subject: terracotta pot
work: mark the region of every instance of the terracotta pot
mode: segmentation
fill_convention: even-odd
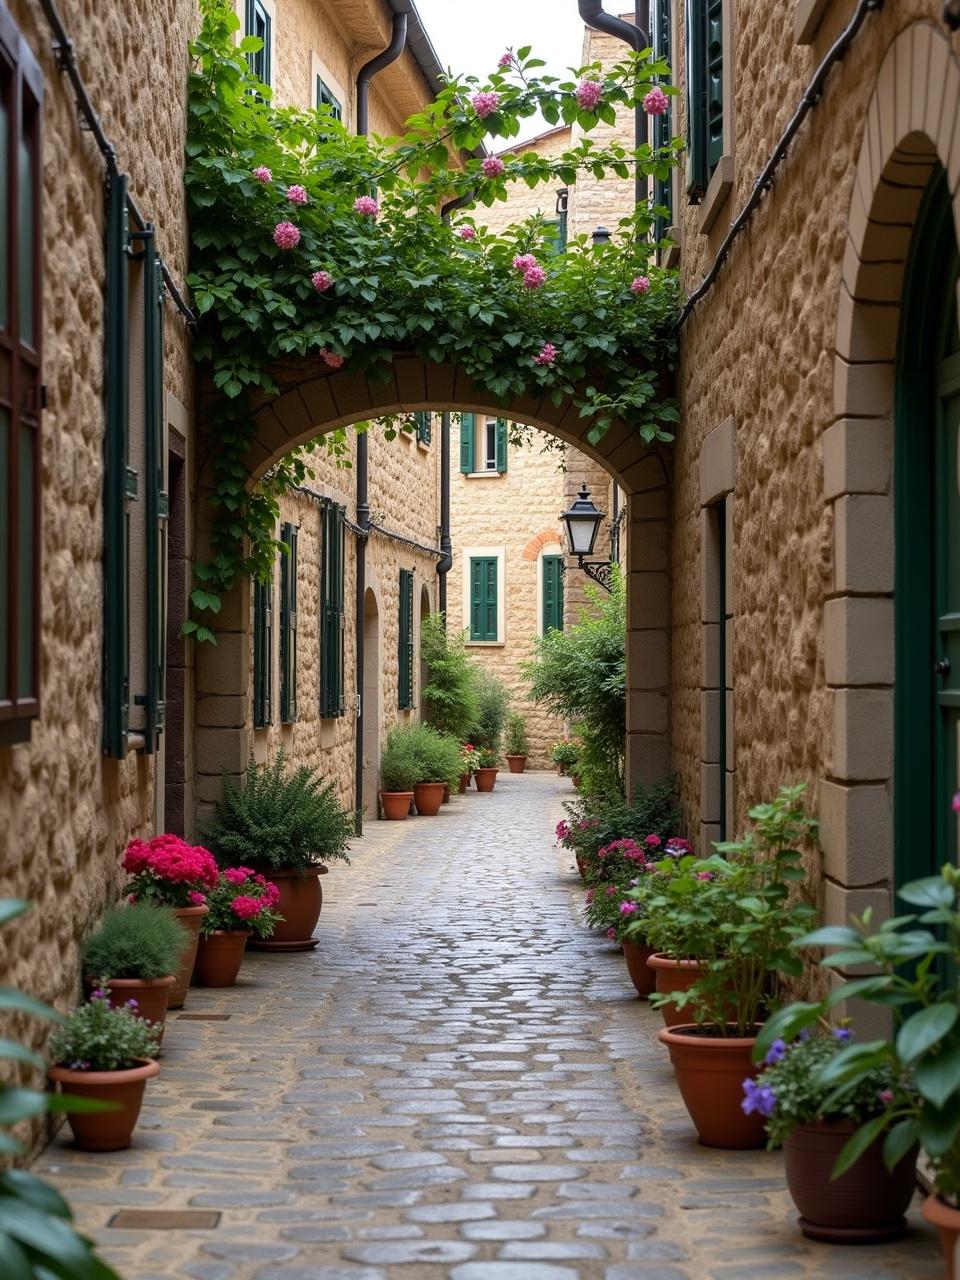
[[[413,791],[407,792],[387,792],[381,791],[379,795],[382,809],[382,817],[386,820],[403,820],[408,816],[414,795]]]
[[[182,1007],[185,1001],[195,961],[201,920],[208,912],[207,906],[191,906],[175,909],[174,913],[188,932],[188,939],[181,954],[179,963],[174,976],[175,980],[170,989],[167,1005],[168,1009],[177,1009]]]
[[[158,979],[148,980],[133,978],[110,978],[104,983],[109,993],[109,1003],[112,1008],[123,1007],[129,999],[137,1000],[136,1015],[153,1024],[161,1043],[165,1027],[165,1020],[169,996],[175,982],[175,977],[172,975]]]
[[[451,797],[451,791],[449,783],[445,783],[443,793],[443,804],[449,804]]]
[[[911,1201],[915,1185],[916,1147],[904,1156],[891,1173],[887,1168],[882,1155],[883,1137],[874,1142],[851,1168],[835,1180],[831,1180],[832,1171],[843,1146],[858,1127],[851,1119],[831,1123],[820,1121],[798,1126],[783,1142],[785,1173],[789,1192],[800,1213],[799,1225],[803,1234],[812,1239],[834,1244],[883,1242],[899,1238],[908,1229],[904,1215]]]
[[[668,1047],[681,1095],[703,1145],[728,1149],[751,1149],[765,1146],[764,1118],[758,1114],[745,1115],[742,1109],[744,1079],[754,1076],[758,1069],[751,1060],[756,1037],[710,1035],[708,1030],[688,1023],[660,1030],[658,1039]]]
[[[586,863],[583,855],[578,852],[575,852],[575,858],[578,871],[582,880],[586,881]]]
[[[205,936],[200,936],[193,978],[195,985],[207,987],[229,987],[235,985],[247,943],[253,931],[249,929],[225,931],[216,930]]]
[[[126,1070],[97,1072],[77,1071],[56,1064],[48,1069],[48,1077],[61,1085],[63,1092],[73,1096],[118,1104],[117,1110],[92,1113],[67,1113],[67,1119],[78,1148],[89,1151],[113,1151],[128,1148],[140,1112],[146,1081],[160,1072],[159,1064],[153,1059],[139,1060],[140,1065]]]
[[[704,971],[704,966],[693,960],[678,960],[660,953],[650,955],[647,963],[655,973],[655,988],[658,994],[668,994],[674,991],[685,991],[696,983]],[[664,1005],[660,1009],[667,1027],[689,1023],[691,1004],[680,1010],[674,1005]]]
[[[458,787],[459,794],[464,794],[468,791],[471,776],[470,772],[460,775]]]
[[[579,790],[581,785],[581,779],[580,775],[572,774],[571,776],[571,780],[575,788]]]
[[[477,792],[492,792],[494,788],[498,772],[498,767],[477,767],[474,772]]]
[[[646,998],[656,989],[657,972],[648,965],[648,958],[653,954],[653,949],[641,944],[636,944],[624,938],[621,945],[628,973],[639,997]]]
[[[422,782],[416,784],[414,788],[414,802],[418,813],[422,816],[436,816],[439,812],[442,803],[445,783],[441,782]]]
[[[960,1235],[960,1209],[953,1208],[937,1195],[930,1195],[923,1204],[922,1211],[924,1219],[937,1229],[944,1256],[945,1268],[944,1274],[945,1280],[957,1280],[960,1275],[960,1257],[958,1257],[958,1235]]]
[[[523,774],[527,759],[527,755],[507,754],[506,759],[511,773]]]
[[[250,949],[267,951],[295,951],[311,949],[320,941],[312,936],[321,912],[322,902],[322,889],[319,877],[328,873],[328,868],[320,863],[301,871],[291,869],[269,870],[264,872],[268,879],[277,884],[280,896],[276,909],[283,918],[270,939],[264,939],[253,936],[248,943]]]
[[[566,764],[557,764],[556,766],[559,776],[563,777],[566,776]]]

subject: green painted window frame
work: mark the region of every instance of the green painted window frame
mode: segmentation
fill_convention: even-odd
[[[542,578],[541,621],[542,635],[551,630],[564,631],[564,580],[565,560],[562,555],[544,555],[542,559],[541,574]]]
[[[564,209],[556,218],[544,220],[544,230],[554,232],[547,242],[547,248],[551,251],[558,254],[566,251],[568,236],[568,212]]]
[[[281,542],[286,549],[280,552],[280,723],[291,723],[297,720],[297,636],[298,526],[285,521],[281,527]]]
[[[266,85],[272,85],[272,65],[273,43],[272,18],[262,0],[246,0],[245,9],[245,34],[249,36],[258,36],[263,39],[263,47],[258,51],[249,55],[250,67],[259,80]]]
[[[0,191],[0,225],[2,232],[0,279],[0,457],[0,747],[29,740],[33,720],[40,714],[40,666],[42,541],[41,500],[42,254],[43,250],[42,153],[43,74],[35,58],[4,4],[0,1],[0,98],[2,102],[4,181]],[[30,181],[21,181],[25,170]]]
[[[345,599],[345,507],[327,501],[323,507],[321,559],[320,696],[320,714],[322,718],[337,718],[345,713],[344,670]]]
[[[687,105],[687,191],[692,203],[702,200],[723,152],[724,112],[723,63],[724,0],[686,0],[685,16],[686,38]]]
[[[651,14],[653,51],[655,59],[665,59],[672,64],[671,0],[654,0]],[[659,214],[655,217],[654,236],[656,241],[662,240],[673,223],[673,169],[668,167],[664,175],[655,177],[653,195],[655,205],[668,210],[667,215]],[[652,142],[655,149],[667,147],[671,141],[673,125],[673,99],[669,99],[668,110],[652,119]]]
[[[418,442],[427,445],[431,444],[432,432],[432,413],[424,411],[419,411],[414,413],[414,418],[416,425],[416,438]]]
[[[498,621],[498,557],[494,556],[470,557],[470,642],[497,642],[499,638]]]
[[[342,104],[330,89],[319,74],[317,74],[315,88],[315,107],[327,106],[331,108],[332,118],[338,121],[343,121]]]
[[[253,722],[255,729],[269,726],[273,719],[273,578],[267,582],[254,581],[253,664]]]
[[[398,641],[398,707],[402,710],[411,710],[414,704],[414,647],[413,620],[414,574],[412,570],[399,569],[399,618]]]
[[[473,475],[475,460],[476,414],[471,412],[465,412],[461,414],[460,431],[460,473]]]
[[[159,745],[159,736],[165,724],[167,531],[169,500],[165,485],[166,444],[163,400],[164,378],[164,340],[162,267],[153,226],[149,224],[141,233],[134,233],[134,240],[144,248],[144,342],[143,365],[144,375],[146,598],[146,658],[147,686],[144,694],[136,696],[145,706],[145,753],[154,754]]]

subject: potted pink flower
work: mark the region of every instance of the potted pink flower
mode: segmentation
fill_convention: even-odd
[[[459,793],[464,794],[468,789],[471,777],[477,762],[477,753],[475,747],[470,743],[464,743],[461,749],[461,772],[459,780]]]
[[[255,930],[260,938],[269,938],[282,918],[276,909],[280,896],[277,885],[252,869],[245,867],[230,867],[221,871],[217,884],[207,894],[207,913],[200,922],[200,935],[194,971],[194,982],[198,985],[212,987],[227,987],[235,984],[248,939]]]

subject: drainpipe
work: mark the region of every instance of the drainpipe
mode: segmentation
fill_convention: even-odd
[[[362,835],[364,722],[363,692],[364,688],[364,614],[366,583],[366,548],[370,519],[368,484],[369,466],[368,433],[364,431],[357,436],[356,496],[357,523],[363,532],[357,539],[355,614],[355,665],[357,685],[355,764],[355,828],[357,836]],[[389,45],[360,69],[356,79],[357,136],[366,136],[369,129],[369,92],[372,79],[381,70],[399,58],[406,44],[408,16],[412,8],[411,0],[389,0],[393,15],[392,36]]]
[[[611,35],[627,43],[637,52],[649,45],[648,31],[649,27],[649,0],[635,0],[635,25],[604,12],[602,0],[578,0],[578,9],[580,17],[589,28]],[[639,105],[635,110],[635,147],[639,148],[647,142],[647,122],[645,113]],[[648,194],[647,179],[637,169],[635,180],[635,206],[646,203]]]
[[[447,576],[452,566],[452,542],[450,532],[450,438],[451,416],[449,411],[444,411],[441,416],[441,468],[440,491],[440,547],[442,558],[437,565],[438,585],[438,609],[443,615],[445,628],[447,605]]]

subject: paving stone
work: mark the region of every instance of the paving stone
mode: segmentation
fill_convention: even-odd
[[[498,1241],[521,1240],[533,1240],[546,1235],[547,1228],[543,1225],[527,1221],[515,1220],[499,1220],[469,1223],[461,1227],[460,1234],[470,1240],[480,1241],[493,1240]]]
[[[544,1263],[526,1262],[470,1262],[453,1268],[450,1273],[451,1280],[578,1280],[578,1272],[571,1268]]]
[[[427,1240],[414,1242],[395,1241],[349,1246],[341,1250],[342,1256],[357,1262],[383,1265],[456,1263],[474,1257],[477,1251],[475,1246],[460,1242]]]
[[[599,1246],[583,1244],[541,1240],[536,1242],[513,1242],[505,1244],[497,1255],[499,1259],[525,1261],[548,1261],[571,1262],[589,1259],[605,1259],[608,1255],[606,1249]]]
[[[481,1203],[457,1204],[421,1206],[410,1210],[406,1216],[410,1221],[428,1223],[452,1223],[474,1221],[494,1217],[496,1213],[493,1205]]]

